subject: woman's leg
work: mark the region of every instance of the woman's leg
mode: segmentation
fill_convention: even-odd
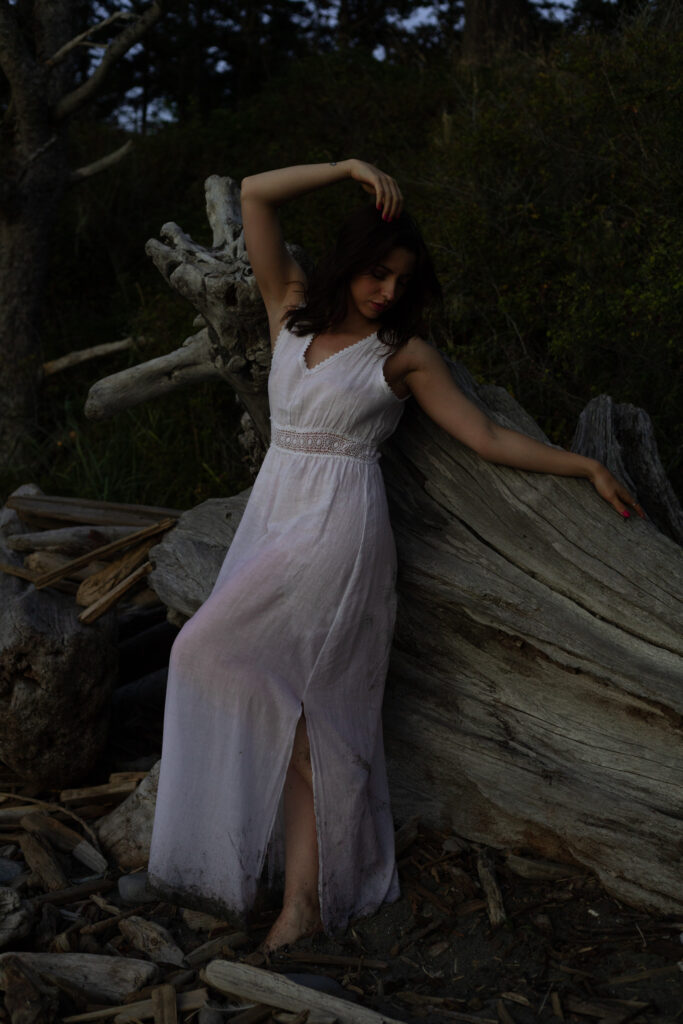
[[[322,927],[318,894],[318,852],[310,754],[305,718],[302,714],[296,729],[292,756],[288,768],[284,791],[285,827],[285,887],[282,911],[273,925],[262,945],[263,951],[271,951],[304,936],[320,931]]]

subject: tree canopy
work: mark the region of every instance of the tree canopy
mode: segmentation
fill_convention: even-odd
[[[463,5],[451,0],[432,5],[284,0],[248,5],[170,0],[157,24],[112,68],[96,97],[69,122],[68,153],[72,168],[134,140],[134,151],[115,168],[68,191],[60,205],[38,336],[44,359],[129,334],[145,337],[150,353],[166,351],[191,329],[191,313],[169,295],[144,256],[143,245],[170,218],[203,237],[203,181],[212,172],[240,176],[276,165],[362,155],[397,175],[434,253],[447,294],[444,307],[432,321],[433,337],[481,377],[508,386],[557,443],[569,444],[577,413],[600,390],[646,408],[653,416],[664,461],[674,480],[680,480],[680,286],[681,193],[678,135],[680,121],[681,23],[677,5],[653,1],[631,14],[632,3],[578,2],[563,23],[538,6],[526,41],[464,56]],[[162,404],[128,414],[112,426],[85,423],[80,409],[89,384],[108,368],[100,363],[44,384],[34,462],[5,477],[7,488],[32,475],[51,491],[183,505],[240,487],[247,479],[234,438],[239,412],[228,394],[206,388],[169,407]],[[356,193],[342,185],[283,208],[286,236],[319,254]],[[72,81],[91,74],[102,58],[102,49],[83,46],[73,50]],[[83,24],[91,27],[116,11],[108,2],[78,5]],[[112,21],[83,41],[107,43],[121,27]],[[10,5],[26,17],[29,3]],[[12,117],[5,104],[5,133]],[[146,6],[130,3],[134,15]]]

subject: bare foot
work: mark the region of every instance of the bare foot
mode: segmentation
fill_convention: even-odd
[[[322,921],[317,907],[306,903],[284,905],[280,914],[272,926],[266,937],[259,947],[260,952],[269,953],[275,951],[285,945],[294,943],[299,939],[319,933],[323,930]]]

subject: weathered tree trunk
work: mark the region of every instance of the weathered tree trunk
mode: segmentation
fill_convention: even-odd
[[[63,132],[56,132],[50,114],[58,95],[67,88],[70,75],[69,61],[49,71],[44,63],[71,35],[72,4],[61,4],[36,24],[36,60],[31,57],[18,15],[6,9],[0,18],[0,65],[13,86],[12,98],[16,109],[13,147],[3,160],[3,183],[0,189],[0,381],[0,451],[6,466],[14,463],[24,455],[24,444],[35,418],[36,392],[40,362],[38,321],[49,256],[48,239],[69,174]]]
[[[40,364],[39,316],[49,257],[49,240],[57,210],[66,186],[112,164],[118,154],[71,173],[66,158],[66,119],[95,92],[110,66],[143,34],[161,12],[155,3],[119,33],[109,45],[96,72],[71,92],[72,76],[70,53],[78,40],[72,40],[75,5],[69,0],[48,3],[35,2],[28,13],[27,5],[0,4],[0,69],[7,79],[11,93],[3,124],[3,149],[0,160],[0,466],[14,467],[23,460],[26,444],[34,425]]]
[[[385,705],[385,733],[394,811],[401,820],[418,813],[429,824],[448,825],[471,839],[589,866],[624,901],[663,912],[683,912],[679,873],[683,771],[681,732],[683,657],[680,614],[683,573],[682,550],[648,522],[618,518],[585,481],[517,471],[487,463],[443,432],[411,402],[382,459],[399,557],[399,611]],[[182,243],[164,253],[165,275],[202,313],[213,341],[212,370],[234,383],[227,365],[239,355],[238,388],[265,386],[266,361],[252,357],[266,348],[265,322],[256,316],[253,293],[242,260],[233,267],[224,247],[206,252],[173,229]],[[152,552],[152,584],[178,620],[192,613],[209,592],[244,506],[246,493],[192,509]],[[641,415],[642,437],[627,431],[602,430],[602,458],[632,475],[646,511],[651,492],[645,482],[663,478],[651,432]],[[545,440],[536,424],[503,388],[476,386],[464,368],[451,366],[458,384],[498,422]],[[146,395],[167,388],[151,362],[96,385],[100,415],[131,404],[130,382],[144,380]],[[668,494],[669,513],[658,507],[657,514],[675,534],[681,510]],[[248,311],[249,357],[238,333],[240,302]],[[617,406],[611,421],[634,421],[633,409]],[[228,233],[237,247],[240,224],[232,217]],[[210,197],[231,184],[210,178]],[[232,317],[220,307],[228,296],[233,298]],[[267,441],[265,416],[255,424]]]

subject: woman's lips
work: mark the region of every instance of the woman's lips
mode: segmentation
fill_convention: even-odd
[[[370,300],[372,307],[378,312],[383,312],[386,308],[386,304],[379,303],[373,302],[375,301]]]

